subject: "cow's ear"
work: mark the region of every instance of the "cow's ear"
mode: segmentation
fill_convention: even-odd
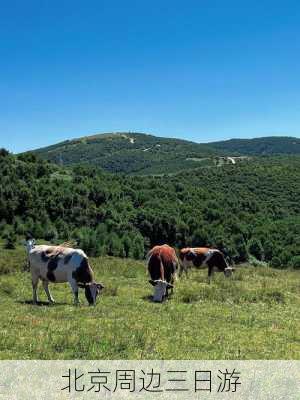
[[[167,287],[168,289],[172,288],[173,290],[174,286],[172,284],[168,283],[167,282]]]
[[[97,289],[101,290],[105,288],[104,287],[103,285],[99,283],[98,285],[97,283]]]
[[[77,286],[81,288],[86,288],[86,285],[85,284],[77,283]]]
[[[156,286],[157,285],[157,281],[151,280],[149,280],[149,282],[152,286]]]

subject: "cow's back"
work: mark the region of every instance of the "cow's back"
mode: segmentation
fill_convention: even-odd
[[[177,258],[176,253],[174,249],[167,245],[162,245],[160,246],[156,246],[149,252],[148,257],[148,269],[152,280],[158,280],[163,278],[168,282],[170,282],[174,273],[176,272],[177,262]],[[163,275],[162,277],[161,264],[162,263],[164,269],[163,271]]]
[[[209,253],[212,249],[205,247],[195,247],[189,248],[190,247],[182,249],[181,248],[180,255],[180,259],[182,263],[188,267],[194,266],[198,268],[206,266],[202,263],[204,263]]]
[[[31,271],[38,275],[42,279],[49,280],[53,282],[63,282],[68,281],[72,275],[75,280],[82,282],[88,282],[92,281],[93,277],[92,271],[88,263],[88,259],[86,255],[82,250],[58,246],[39,245],[34,247],[29,254],[29,259]]]
[[[180,251],[180,257],[181,263],[187,267],[194,266],[198,268],[206,268],[206,266],[216,266],[219,270],[224,271],[228,267],[226,262],[224,256],[220,250],[214,248],[200,247],[194,247],[192,248],[185,248]]]

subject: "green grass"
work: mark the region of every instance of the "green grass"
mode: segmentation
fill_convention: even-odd
[[[299,320],[300,288],[299,271],[284,271],[258,267],[245,267],[237,271],[233,280],[225,280],[221,274],[216,274],[211,285],[207,284],[206,271],[194,271],[190,278],[178,281],[173,298],[164,304],[154,304],[148,300],[152,292],[146,275],[144,263],[131,260],[123,260],[106,257],[91,260],[98,281],[104,283],[106,288],[95,307],[89,307],[81,292],[81,307],[72,306],[72,296],[68,284],[51,285],[52,294],[57,302],[54,306],[28,304],[32,297],[29,272],[24,271],[25,251],[19,248],[11,251],[1,249],[0,272],[0,359],[225,359],[300,359],[300,324]],[[40,300],[47,300],[40,286]]]

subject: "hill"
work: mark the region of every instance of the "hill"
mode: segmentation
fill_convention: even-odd
[[[88,307],[82,289],[79,294],[82,305],[78,308],[73,307],[70,287],[66,284],[52,284],[50,289],[56,301],[55,305],[49,307],[41,284],[39,290],[40,300],[45,301],[38,306],[31,305],[32,295],[30,273],[21,269],[25,262],[25,249],[19,247],[15,250],[4,250],[0,241],[0,271],[6,267],[6,274],[0,273],[0,359],[96,359],[222,359],[299,359],[299,321],[296,317],[300,308],[299,289],[299,271],[282,271],[269,268],[246,266],[237,270],[232,280],[226,280],[220,274],[216,274],[211,285],[207,285],[207,271],[193,271],[189,279],[180,279],[176,284],[174,296],[165,304],[155,304],[148,300],[153,291],[147,280],[144,262],[110,257],[91,258],[91,263],[97,280],[104,284],[105,288],[95,307]]]
[[[84,137],[77,139],[65,141],[52,146],[35,150],[34,153],[46,159],[66,166],[81,163],[94,165],[100,167],[109,172],[117,172],[143,174],[152,174],[175,173],[181,170],[198,167],[200,165],[213,165],[213,157],[223,153],[205,144],[199,144],[184,140],[163,138],[140,133],[125,132],[123,133],[112,133],[102,134]]]
[[[47,160],[66,166],[77,164],[87,164],[97,166],[109,172],[117,172],[129,174],[150,175],[172,174],[200,167],[215,166],[221,166],[227,163],[234,163],[248,160],[244,156],[263,156],[300,154],[300,139],[289,137],[270,137],[251,139],[233,139],[226,141],[214,142],[206,144],[202,144],[184,140],[158,137],[141,133],[126,132],[93,135],[66,141],[47,147],[34,150],[34,153]]]
[[[127,176],[106,173],[94,167],[80,165],[66,168],[38,159],[32,154],[15,156],[0,152],[0,234],[7,239],[7,245],[11,246],[15,234],[23,236],[26,231],[31,231],[36,238],[55,241],[74,239],[91,255],[105,255],[142,258],[149,247],[161,243],[168,243],[178,248],[188,246],[215,246],[225,251],[234,262],[244,262],[254,257],[278,267],[286,265],[299,267],[300,221],[300,157],[264,158],[234,165],[225,165],[221,168],[201,168],[171,176]]]
[[[239,155],[258,156],[285,155],[300,154],[300,139],[292,137],[261,137],[263,138],[245,139],[232,139],[225,141],[214,142],[209,144],[209,146],[219,151],[227,153]]]

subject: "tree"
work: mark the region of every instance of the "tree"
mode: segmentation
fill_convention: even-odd
[[[296,256],[292,257],[290,264],[291,264],[292,268],[296,269],[300,269],[300,256]]]
[[[248,252],[259,260],[262,261],[264,260],[264,252],[263,247],[259,239],[253,238],[247,243]]]
[[[143,238],[139,235],[137,234],[133,241],[132,248],[133,248],[132,251],[133,258],[138,259],[143,259],[144,255],[144,243]]]
[[[58,233],[56,229],[53,225],[49,224],[45,227],[44,232],[44,239],[48,241],[53,241],[57,239],[58,237]]]
[[[8,249],[15,249],[16,245],[16,234],[15,236],[14,232],[11,232],[7,234],[5,244],[5,248]]]
[[[233,239],[234,243],[234,247],[236,252],[236,256],[234,257],[234,261],[239,262],[244,262],[247,260],[248,256],[247,247],[244,239],[242,235],[238,234],[236,235],[235,235]]]
[[[270,266],[274,268],[281,268],[281,261],[279,257],[273,257],[270,262]]]
[[[9,151],[3,148],[0,148],[0,157],[4,157],[3,158],[8,156],[10,154]]]

